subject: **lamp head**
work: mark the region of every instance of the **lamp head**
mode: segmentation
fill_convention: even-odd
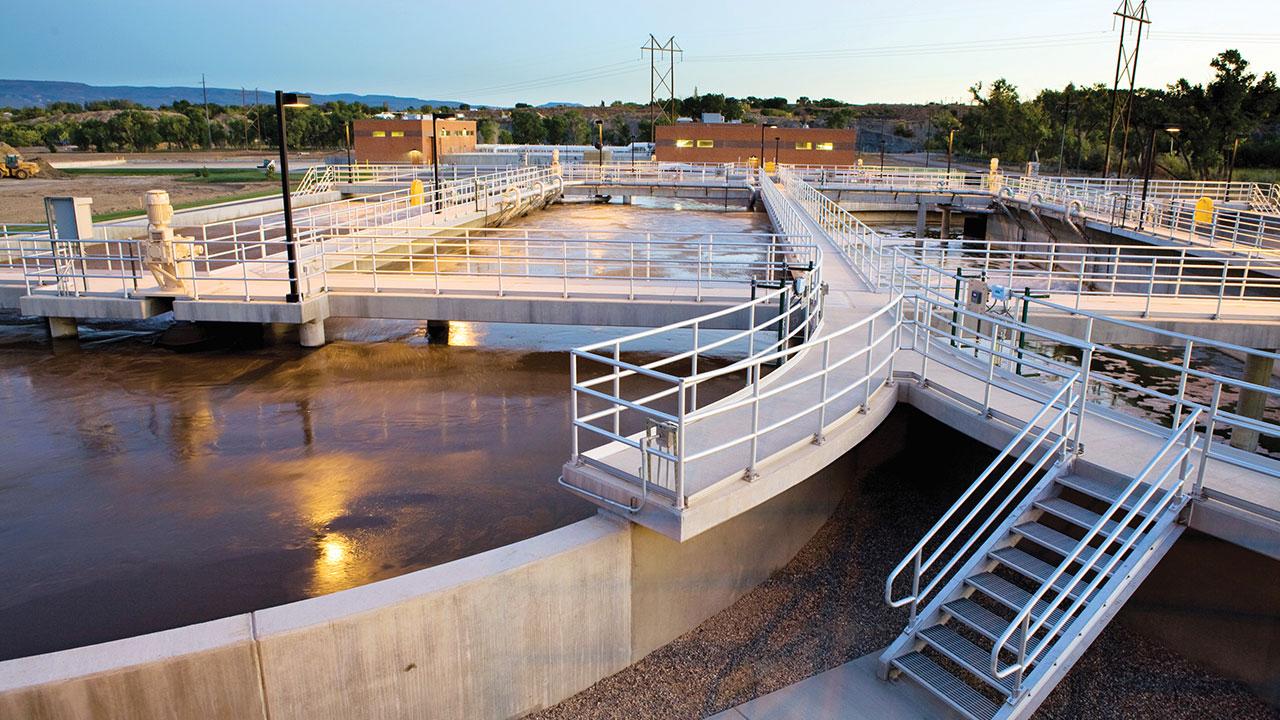
[[[311,96],[307,94],[293,93],[282,93],[282,106],[288,108],[296,108],[308,106],[312,104]]]

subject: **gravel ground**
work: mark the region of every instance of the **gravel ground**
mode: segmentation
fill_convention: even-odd
[[[992,455],[930,419],[912,418],[912,437],[930,436],[934,454],[905,453],[856,480],[828,522],[788,565],[729,608],[630,667],[555,706],[526,717],[538,720],[569,719],[703,718],[887,646],[905,622],[903,611],[887,608],[882,598],[884,579],[893,566]],[[1232,718],[1280,718],[1280,712],[1264,704],[1243,685],[1192,664],[1169,649],[1126,630],[1121,619],[1108,628],[1039,711],[1036,718]],[[922,488],[929,477],[957,479]]]

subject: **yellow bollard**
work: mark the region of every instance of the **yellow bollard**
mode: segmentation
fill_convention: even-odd
[[[1208,197],[1202,197],[1196,201],[1193,219],[1196,224],[1212,225],[1214,216],[1214,201]]]
[[[765,161],[765,173],[773,173],[775,170],[775,163],[772,161]]]
[[[421,180],[416,178],[411,182],[410,189],[410,206],[419,206],[423,204],[424,200],[424,186]]]

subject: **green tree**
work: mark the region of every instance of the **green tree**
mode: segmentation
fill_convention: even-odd
[[[514,142],[520,144],[541,144],[546,142],[546,130],[541,117],[531,109],[517,109],[512,111],[511,116],[512,128],[511,132]]]
[[[592,134],[593,130],[591,125],[581,112],[573,109],[562,114],[563,126],[562,143],[570,145],[585,145],[593,143],[595,139]]]
[[[1214,80],[1206,86],[1194,85],[1183,78],[1169,88],[1168,98],[1171,108],[1170,117],[1182,128],[1177,137],[1177,149],[1188,167],[1201,179],[1224,176],[1231,149],[1237,138],[1246,138],[1276,113],[1280,103],[1275,73],[1267,72],[1261,78],[1248,71],[1249,64],[1237,50],[1230,49],[1221,53],[1209,63],[1216,72]]]
[[[499,128],[498,123],[489,118],[483,118],[477,121],[477,130],[478,142],[486,144],[492,144],[496,142],[499,132]]]
[[[610,122],[606,134],[606,141],[610,144],[618,146],[624,146],[629,144],[634,140],[629,121],[623,115],[615,115]]]

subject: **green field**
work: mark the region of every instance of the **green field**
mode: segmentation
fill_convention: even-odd
[[[263,170],[253,169],[225,168],[214,168],[204,169],[200,174],[193,169],[107,167],[105,168],[74,168],[63,171],[74,176],[155,176],[172,177],[183,182],[212,183],[239,183],[268,182],[278,183],[278,175],[268,177]],[[301,177],[304,172],[290,172],[291,177]]]

